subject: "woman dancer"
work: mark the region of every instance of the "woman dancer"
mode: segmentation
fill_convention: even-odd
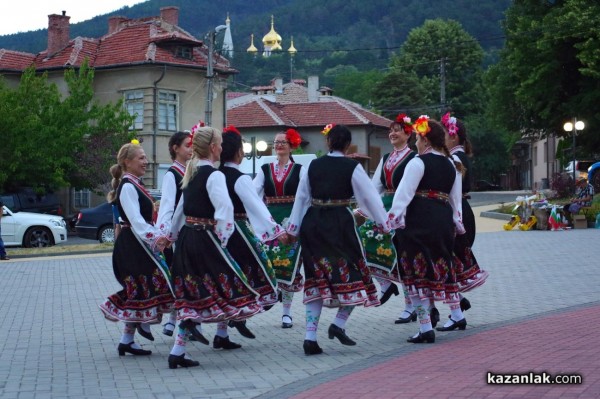
[[[253,181],[260,198],[264,198],[268,208],[275,221],[280,224],[290,215],[300,178],[307,170],[293,161],[292,150],[298,148],[302,140],[300,134],[294,129],[288,129],[276,135],[273,143],[277,158],[276,162],[262,165]],[[267,253],[273,264],[278,282],[278,288],[280,292],[283,307],[282,328],[291,328],[293,324],[291,309],[294,293],[300,291],[303,285],[303,278],[299,271],[300,265],[300,247],[298,241],[285,246],[277,240],[267,247]]]
[[[122,222],[122,230],[116,239],[112,256],[114,276],[124,289],[107,298],[100,308],[108,320],[126,322],[117,351],[121,357],[127,353],[135,355],[150,355],[152,351],[142,349],[134,340],[136,329],[145,339],[154,340],[148,324],[160,323],[163,313],[169,313],[173,302],[173,298],[167,282],[150,251],[162,251],[168,243],[167,235],[151,223],[154,200],[143,186],[141,178],[145,173],[148,162],[144,151],[137,141],[121,146],[117,156],[117,165],[110,169],[113,175],[112,186],[113,190],[107,195],[107,201],[116,203]]]
[[[162,181],[161,196],[161,205],[160,205],[156,224],[162,230],[169,231],[173,214],[182,194],[181,184],[186,168],[186,164],[192,156],[192,141],[193,133],[182,132],[177,132],[170,137],[168,145],[169,151],[173,163],[164,176]],[[163,335],[172,336],[175,328],[177,312],[174,310],[170,313],[168,322],[163,325]],[[167,264],[171,267],[173,258],[173,248],[166,248],[164,252]],[[194,133],[200,127],[200,123],[191,128]],[[209,341],[205,339],[201,341],[208,346]]]
[[[471,181],[471,164],[470,157],[472,153],[471,146],[467,136],[465,125],[459,120],[447,113],[442,118],[442,122],[446,129],[445,143],[454,159],[462,164],[464,172],[462,176],[462,218],[466,233],[455,237],[454,247],[453,251],[455,256],[454,260],[456,265],[457,280],[461,293],[467,292],[483,284],[488,276],[487,272],[481,271],[471,249],[475,238],[475,217],[468,201]],[[458,324],[450,317],[444,326],[435,328],[439,331],[450,331],[456,329]],[[460,307],[463,312],[471,308],[470,301],[460,294]]]
[[[195,132],[192,143],[193,155],[187,168],[182,183],[183,193],[173,217],[171,229],[171,239],[176,239],[176,249],[173,260],[172,275],[176,299],[175,306],[180,321],[175,342],[168,360],[169,368],[198,366],[199,362],[186,357],[185,349],[189,332],[194,333],[196,323],[218,323],[217,332],[213,344],[214,349],[233,349],[241,347],[230,341],[227,332],[227,320],[243,320],[263,310],[256,300],[258,293],[252,289],[244,273],[225,248],[234,230],[234,220],[233,205],[229,196],[224,174],[214,168],[214,163],[218,161],[222,150],[222,136],[220,131],[211,127],[201,127]]]
[[[351,198],[355,197],[363,213],[378,225],[382,232],[388,232],[386,215],[381,198],[372,185],[368,176],[360,164],[344,155],[351,143],[351,132],[346,126],[330,124],[323,131],[327,139],[329,153],[311,162],[306,175],[301,178],[296,196],[296,200],[287,227],[289,233],[300,238],[305,275],[304,300],[306,307],[306,333],[303,348],[306,355],[315,355],[323,352],[317,342],[317,330],[322,306],[338,308],[335,320],[328,328],[329,339],[337,338],[343,345],[357,345],[345,332],[345,323],[356,305],[372,306],[378,305],[377,291],[367,266],[351,207]]]
[[[413,126],[418,137],[416,143],[419,154],[407,164],[404,175],[395,194],[389,214],[391,226],[397,230],[395,236],[403,282],[416,309],[420,325],[419,333],[407,340],[413,343],[435,343],[435,335],[428,309],[434,300],[439,300],[449,303],[453,320],[457,323],[457,327],[464,330],[466,322],[459,305],[458,287],[452,253],[455,231],[464,235],[464,228],[461,217],[461,175],[462,165],[454,163],[445,144],[445,129],[439,122],[431,120],[426,116],[420,116]]]
[[[247,277],[254,290],[260,294],[258,303],[266,309],[270,309],[277,301],[275,272],[267,255],[263,248],[264,243],[275,240],[282,241],[285,245],[288,240],[287,234],[283,228],[275,222],[264,203],[257,194],[250,177],[242,173],[239,169],[239,165],[244,157],[242,136],[234,126],[228,126],[223,133],[223,151],[220,158],[221,164],[219,169],[226,177],[228,191],[234,206],[236,228],[228,244],[227,249],[238,263]],[[233,321],[229,326],[237,328],[240,333],[248,338],[255,338],[245,325],[245,321]]]
[[[385,155],[380,161],[374,174],[372,180],[375,187],[382,197],[383,202],[387,212],[390,209],[395,192],[404,174],[405,168],[408,162],[417,154],[408,146],[408,142],[413,133],[413,129],[411,119],[405,114],[399,114],[390,126],[389,139],[394,148],[393,152]],[[398,289],[395,283],[400,283],[399,273],[389,272],[380,269],[370,268],[380,284],[383,293],[380,299],[382,305],[390,298],[392,294],[398,295]],[[417,320],[417,315],[408,295],[407,291],[403,286],[403,291],[405,307],[395,324],[402,324]]]

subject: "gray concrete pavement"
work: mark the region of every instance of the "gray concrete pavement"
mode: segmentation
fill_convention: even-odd
[[[251,319],[248,324],[258,337],[254,340],[245,339],[234,330],[230,331],[231,339],[244,345],[239,351],[219,352],[198,343],[190,343],[188,353],[202,364],[198,368],[170,370],[167,366],[167,359],[173,340],[160,333],[162,328],[152,327],[156,341],[150,343],[137,335],[136,340],[154,353],[150,357],[118,356],[116,349],[123,325],[104,320],[97,305],[109,294],[119,289],[112,273],[110,253],[85,256],[68,256],[11,260],[0,263],[0,398],[221,398],[286,397],[314,386],[316,382],[327,381],[347,374],[361,365],[377,364],[381,360],[419,353],[425,347],[406,343],[406,337],[417,330],[417,324],[397,325],[392,323],[402,309],[401,297],[394,297],[383,307],[355,310],[347,326],[347,334],[359,342],[356,347],[346,347],[327,339],[326,330],[336,314],[333,310],[324,309],[319,330],[319,342],[325,351],[325,355],[306,357],[302,351],[304,311],[300,295],[296,295],[292,309],[295,325],[287,331],[280,328],[281,305]],[[598,303],[600,280],[598,269],[600,230],[590,229],[563,231],[502,231],[502,227],[485,229],[478,223],[479,232],[473,248],[481,266],[491,273],[485,285],[467,295],[474,307],[466,313],[468,323],[467,336],[531,318]],[[459,333],[439,333],[436,344],[462,339]],[[205,325],[205,335],[213,337],[215,325]],[[443,318],[448,311],[444,305],[438,304]],[[517,335],[514,339],[527,340],[535,337]],[[564,330],[577,335],[565,323]],[[592,365],[582,364],[582,369],[589,370]],[[509,353],[511,348],[498,348]],[[486,370],[481,370],[482,380]]]

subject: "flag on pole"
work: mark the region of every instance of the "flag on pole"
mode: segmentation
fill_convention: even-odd
[[[561,221],[560,217],[557,212],[556,210],[556,206],[553,206],[550,214],[548,223],[550,226],[552,231],[561,230],[562,230],[563,226],[564,226]]]

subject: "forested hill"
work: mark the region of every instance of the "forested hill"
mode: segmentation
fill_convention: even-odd
[[[135,18],[159,15],[161,7],[176,6],[180,8],[179,25],[198,38],[203,38],[208,31],[223,23],[229,13],[236,56],[239,54],[238,67],[250,44],[250,34],[255,33],[254,43],[258,50],[262,49],[261,39],[270,30],[271,14],[275,19],[275,30],[283,37],[282,48],[288,50],[292,35],[297,52],[297,59],[312,60],[324,69],[337,65],[353,65],[359,70],[387,67],[391,54],[401,46],[410,30],[423,24],[426,19],[444,18],[458,21],[468,33],[477,39],[488,55],[487,63],[495,61],[495,51],[503,45],[502,21],[510,0],[302,0],[148,0],[148,1],[79,23],[71,25],[70,37],[99,37],[107,33],[108,17],[115,15]],[[47,46],[47,30],[43,30],[0,36],[0,48],[36,53],[44,50]],[[340,50],[351,50],[341,60],[327,61],[334,55],[339,55]],[[57,8],[55,13],[59,14],[63,11]]]

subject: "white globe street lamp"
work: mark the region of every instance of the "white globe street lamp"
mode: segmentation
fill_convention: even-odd
[[[577,118],[573,118],[573,122],[566,122],[563,127],[564,130],[568,132],[573,132],[572,135],[572,170],[573,180],[575,183],[576,175],[576,156],[575,152],[577,131],[584,130],[585,126],[584,121],[577,121]]]

